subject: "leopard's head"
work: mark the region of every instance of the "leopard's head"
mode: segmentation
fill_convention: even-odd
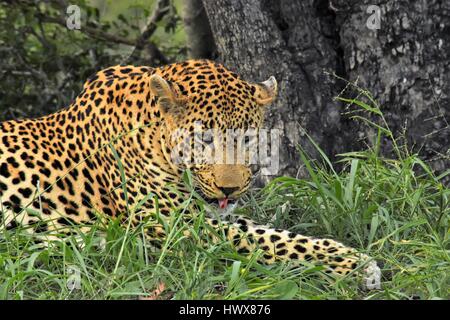
[[[204,60],[200,61],[192,61],[183,66],[182,70],[152,75],[150,79],[150,89],[158,98],[158,104],[162,114],[163,126],[164,152],[169,153],[173,165],[191,169],[196,188],[207,198],[219,200],[219,204],[226,206],[228,199],[236,199],[248,189],[252,178],[250,167],[248,150],[255,145],[258,130],[262,126],[266,107],[275,99],[277,92],[277,83],[274,77],[260,83],[250,83],[243,80],[237,75],[218,64]]]

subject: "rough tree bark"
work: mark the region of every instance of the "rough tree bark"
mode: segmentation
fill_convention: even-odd
[[[212,59],[215,54],[215,43],[210,28],[209,22],[203,5],[201,0],[185,0],[183,10],[183,20],[188,41],[187,42],[189,56],[193,58],[207,58]]]
[[[450,119],[449,96],[449,31],[450,19],[448,2],[435,0],[423,1],[289,0],[272,1],[268,0],[203,0],[219,56],[219,60],[249,80],[259,81],[273,75],[278,79],[280,90],[279,98],[269,112],[267,123],[269,127],[282,129],[283,135],[280,157],[281,169],[279,173],[294,176],[303,174],[296,147],[300,142],[303,146],[306,140],[303,129],[331,156],[360,147],[364,143],[356,138],[368,137],[367,129],[349,120],[344,114],[344,107],[334,100],[346,84],[323,72],[333,73],[350,80],[359,79],[359,84],[372,92],[385,111],[393,130],[402,130],[406,122],[406,132],[413,145],[422,146],[421,153],[430,159],[436,156],[435,150],[445,155],[449,147],[449,128],[446,121]],[[380,9],[380,30],[370,30],[366,24],[372,13],[367,11],[368,5],[378,5]],[[440,170],[446,165],[441,161],[434,166]],[[307,146],[308,151],[314,154],[312,146]]]
[[[390,126],[395,132],[405,132],[409,141],[408,145],[429,161],[437,172],[449,168],[450,162],[450,2],[434,0],[398,1],[333,1],[336,12],[342,46],[346,77],[351,80],[358,79],[360,85],[370,90],[380,103]],[[380,9],[380,30],[371,30],[362,26],[366,25],[368,4],[378,4]],[[384,149],[389,151],[391,145],[387,144]],[[360,128],[357,134],[361,136],[363,132]]]

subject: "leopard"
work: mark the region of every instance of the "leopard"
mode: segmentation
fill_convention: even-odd
[[[121,65],[106,68],[89,77],[79,94],[69,106],[54,113],[39,118],[11,120],[0,123],[0,203],[3,208],[0,223],[7,231],[24,225],[35,235],[71,229],[74,225],[90,226],[99,218],[120,219],[121,223],[128,221],[135,227],[156,216],[169,221],[173,211],[182,206],[193,191],[185,182],[186,171],[190,172],[194,189],[202,198],[223,208],[242,197],[249,189],[253,176],[250,164],[244,163],[223,163],[176,161],[174,153],[193,144],[192,136],[196,126],[222,133],[229,129],[261,129],[267,110],[274,102],[278,93],[278,84],[274,76],[263,82],[249,82],[219,63],[211,60],[194,59],[156,67]],[[268,226],[241,215],[228,214],[220,216],[204,216],[205,223],[211,228],[211,236],[217,241],[227,241],[243,256],[261,250],[261,263],[271,264],[280,261],[286,261],[295,265],[307,262],[325,266],[325,272],[335,275],[346,275],[362,269],[372,259],[365,254],[332,239],[312,237]],[[149,239],[165,239],[164,227],[152,224],[144,232]],[[138,205],[142,208],[131,216],[129,208]],[[180,131],[186,134],[174,138],[174,133]],[[40,212],[39,220],[33,212]]]

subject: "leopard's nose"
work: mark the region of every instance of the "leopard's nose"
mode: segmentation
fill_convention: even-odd
[[[223,188],[219,188],[225,195],[227,197],[239,189],[238,187],[221,187]]]

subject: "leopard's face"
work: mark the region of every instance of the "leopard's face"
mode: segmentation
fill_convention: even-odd
[[[196,68],[195,74],[189,73],[189,81],[167,81],[164,76],[155,75],[151,77],[150,84],[152,92],[156,93],[160,107],[164,114],[163,136],[165,146],[164,151],[169,154],[173,164],[191,170],[197,190],[207,198],[220,200],[235,199],[244,193],[249,187],[252,175],[249,162],[249,149],[257,140],[255,135],[263,123],[266,106],[274,100],[277,90],[276,80],[272,77],[265,82],[254,84],[242,80],[235,74],[218,65],[210,63],[205,68]]]

